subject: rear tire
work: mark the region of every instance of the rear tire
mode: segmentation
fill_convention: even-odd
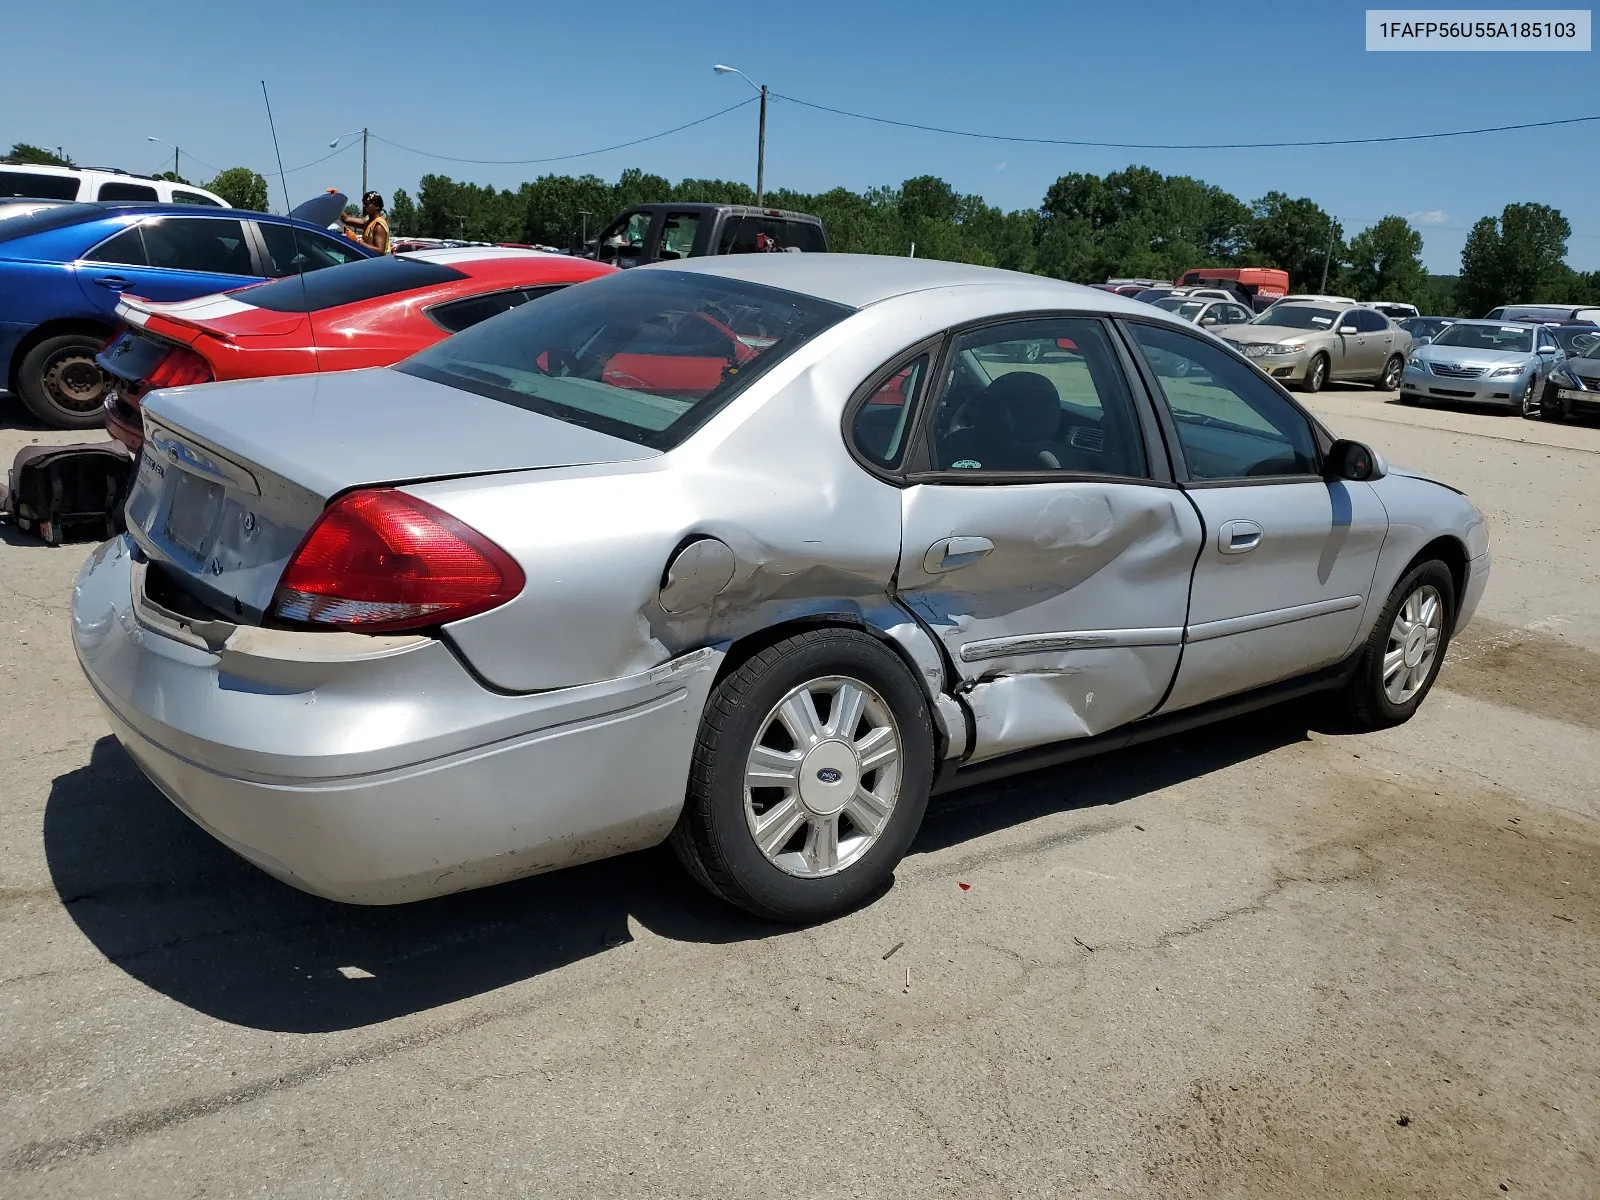
[[[103,403],[108,386],[104,373],[94,361],[104,342],[104,338],[82,333],[71,333],[45,339],[32,348],[23,358],[18,372],[18,392],[23,402],[33,415],[52,428],[71,429],[90,428],[104,424]]]
[[[811,922],[836,916],[865,901],[889,879],[920,826],[931,786],[936,742],[922,686],[898,656],[867,633],[829,627],[799,633],[756,654],[718,683],[708,699],[695,747],[685,806],[669,841],[688,872],[716,896],[759,916],[778,921]]]
[[[1396,391],[1400,383],[1404,366],[1404,358],[1399,355],[1392,355],[1386,363],[1383,371],[1373,385],[1382,391]]]
[[[1329,369],[1329,361],[1326,355],[1318,353],[1308,366],[1305,378],[1301,385],[1301,390],[1309,394],[1314,394],[1320,392],[1327,382]]]
[[[1410,719],[1433,686],[1447,651],[1456,609],[1454,580],[1445,563],[1431,559],[1413,568],[1395,587],[1361,651],[1355,673],[1344,690],[1344,702],[1352,719],[1367,730],[1399,725]]]

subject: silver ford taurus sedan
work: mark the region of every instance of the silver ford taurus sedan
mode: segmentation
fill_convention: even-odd
[[[1409,719],[1483,592],[1490,561],[1483,519],[1462,494],[1334,437],[1246,359],[1179,317],[1098,290],[971,266],[876,257],[751,255],[675,262],[586,283],[480,324],[393,368],[172,389],[145,401],[146,443],[127,508],[129,533],[93,553],[74,589],[74,644],[119,740],[173,803],[243,856],[296,887],[348,902],[394,903],[492,883],[670,841],[691,873],[718,896],[773,919],[812,920],[841,912],[879,889],[910,846],[931,793],[1119,747],[1317,690],[1329,690],[1366,727]]]

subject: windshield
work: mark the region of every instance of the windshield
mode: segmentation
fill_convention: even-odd
[[[1279,304],[1252,320],[1249,324],[1311,330],[1330,330],[1340,315],[1339,310],[1291,304]]]
[[[601,278],[486,320],[404,361],[399,370],[657,449],[673,448],[770,366],[853,311],[846,307],[772,288],[734,282],[710,275],[651,270]]]
[[[1173,288],[1150,288],[1137,293],[1133,298],[1138,301],[1148,303],[1153,303],[1171,295]]]
[[[1483,350],[1527,353],[1533,350],[1533,331],[1525,327],[1478,324],[1456,323],[1443,330],[1434,340],[1433,345],[1437,346],[1479,349]]]

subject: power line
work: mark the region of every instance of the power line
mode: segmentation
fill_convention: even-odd
[[[992,134],[933,126],[844,110],[772,92],[773,97],[808,108],[854,119],[892,126],[961,137],[998,142],[1132,150],[1201,150],[1302,148],[1404,142],[1459,137],[1560,126],[1600,121],[1600,115],[1596,115],[1471,129],[1388,136],[1280,142],[1228,143],[1125,143]]]
[[[344,146],[307,163],[296,167],[287,169],[283,174],[293,174],[308,169],[353,149],[360,144],[358,141],[348,143]]]
[[[511,160],[490,160],[459,157],[439,154],[406,146],[372,132],[371,138],[412,154],[443,161],[480,165],[529,165],[563,161],[596,155],[644,144],[708,122],[755,102],[759,97],[751,97],[721,110],[658,133],[603,148],[545,157]]]

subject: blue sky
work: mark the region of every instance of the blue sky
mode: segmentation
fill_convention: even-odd
[[[1121,4],[954,2],[737,5],[708,25],[714,7],[616,1],[602,5],[481,2],[342,5],[203,0],[132,6],[80,0],[70,5],[18,5],[6,14],[7,68],[0,76],[0,140],[64,146],[80,163],[159,171],[171,152],[146,136],[181,144],[191,180],[240,162],[269,174],[274,161],[258,81],[269,83],[286,167],[320,158],[334,136],[361,125],[404,145],[469,159],[537,158],[615,144],[703,116],[753,93],[741,79],[713,75],[712,62],[730,62],[775,91],[833,106],[934,125],[1017,135],[1131,142],[1269,141],[1407,133],[1600,114],[1600,63],[1592,53],[1366,53],[1363,4],[1127,1]],[[1525,199],[1557,206],[1574,226],[1568,260],[1581,270],[1600,269],[1600,124],[1388,146],[1244,151],[1132,151],[1001,144],[883,127],[773,102],[769,115],[767,174],[769,186],[866,188],[929,172],[1005,208],[1034,207],[1055,177],[1073,170],[1103,173],[1135,163],[1199,177],[1251,201],[1272,188],[1313,198],[1343,221],[1348,234],[1391,212],[1410,216],[1424,234],[1429,269],[1454,272],[1471,222]],[[615,175],[630,165],[665,175],[754,179],[755,105],[634,149],[541,166],[452,164],[372,143],[372,185],[388,194],[431,170],[506,187],[548,171]],[[288,177],[295,201],[325,186],[359,189],[358,148]]]

